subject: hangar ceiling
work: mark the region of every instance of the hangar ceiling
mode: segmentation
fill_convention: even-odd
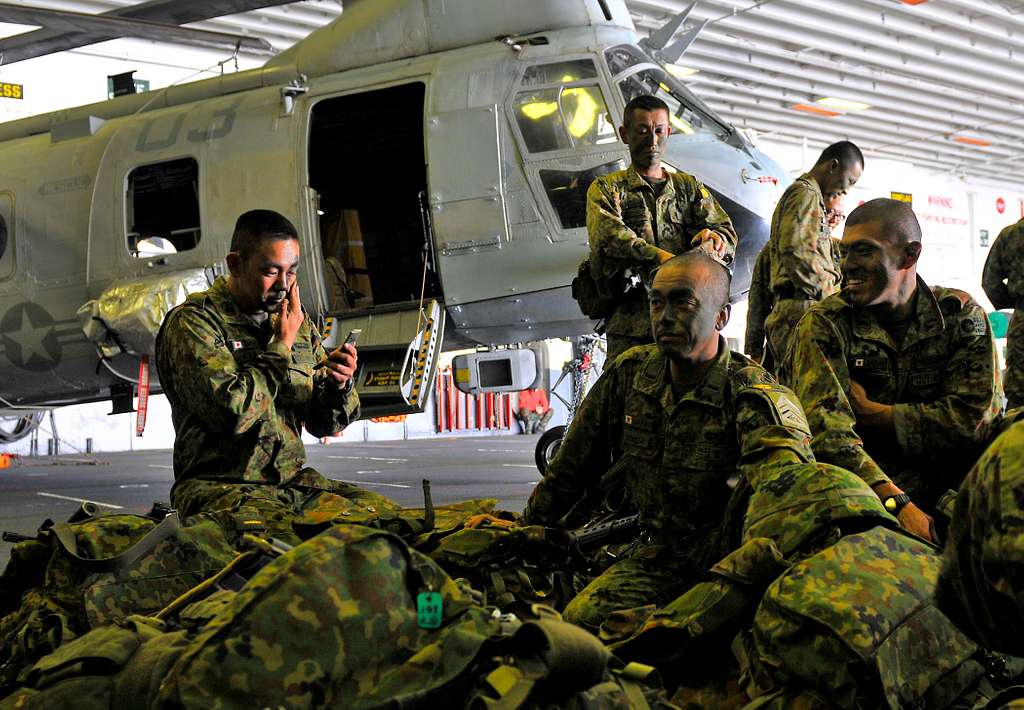
[[[1024,0],[700,0],[690,20],[709,22],[679,64],[698,71],[685,79],[700,96],[734,122],[774,141],[806,143],[812,150],[844,137],[857,142],[870,156],[908,161],[941,173],[970,176],[1001,184],[1024,185],[1017,163],[1024,160]],[[340,14],[343,3],[338,0],[310,0],[286,4],[256,0],[154,0],[143,3],[114,0],[33,0],[27,3],[9,3],[73,12],[153,19],[166,12],[168,21],[192,21],[189,28],[265,40],[280,51]],[[689,0],[626,0],[641,34],[652,31],[689,4]],[[61,40],[52,36],[28,34],[0,41],[0,51],[16,57],[16,48],[44,41],[57,48]],[[262,8],[208,20],[218,10]],[[93,42],[108,38],[97,30]],[[262,53],[255,44],[248,51]]]

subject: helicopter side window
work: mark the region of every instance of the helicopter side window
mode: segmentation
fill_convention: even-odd
[[[198,189],[198,164],[194,158],[183,158],[136,168],[127,176],[126,211],[128,229],[126,237],[129,253],[136,258],[145,258],[175,253],[195,248],[201,237]]]
[[[543,169],[539,171],[539,176],[550,201],[558,216],[563,229],[574,229],[586,226],[586,195],[591,184],[597,177],[626,168],[625,162],[621,159],[581,171],[555,170]]]
[[[524,89],[516,94],[513,103],[515,117],[529,152],[534,153],[571,149],[616,142],[615,129],[609,118],[605,101],[598,84],[596,67],[590,59],[564,61],[532,66],[526,70],[522,83]]]
[[[2,214],[0,214],[0,259],[2,259],[7,249],[8,235],[7,223]]]

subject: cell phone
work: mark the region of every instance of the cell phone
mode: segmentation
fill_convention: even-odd
[[[347,336],[342,346],[347,345],[355,345],[362,331],[361,329],[352,329]],[[325,360],[314,366],[314,370],[318,370],[324,367],[328,364],[329,360]]]

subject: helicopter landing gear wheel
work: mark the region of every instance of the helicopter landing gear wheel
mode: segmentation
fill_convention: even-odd
[[[565,435],[566,427],[560,425],[551,428],[545,431],[538,441],[535,451],[535,459],[538,470],[544,475],[547,465],[553,458],[557,452]]]

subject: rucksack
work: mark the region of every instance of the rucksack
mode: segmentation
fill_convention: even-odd
[[[751,631],[740,636],[734,646],[743,668],[741,681],[751,698],[769,696],[783,689],[816,693],[839,707],[944,708],[985,674],[985,668],[977,659],[980,650],[934,606],[933,595],[942,559],[932,546],[898,531],[879,526],[862,533],[846,536],[825,549],[793,565],[769,586],[757,610]]]
[[[582,313],[589,318],[599,320],[608,318],[613,312],[618,300],[608,279],[595,274],[589,258],[581,262],[578,268],[578,272],[571,282],[571,294],[578,304]]]
[[[91,629],[120,621],[134,614],[151,615],[223,567],[236,556],[218,521],[202,517],[183,526],[176,514],[158,506],[153,515],[98,514],[73,523],[44,523],[36,537],[14,545],[11,560],[0,579],[0,609],[6,612],[0,620],[0,690],[13,682],[24,667]]]
[[[339,525],[276,557],[269,542],[246,536],[255,548],[151,619],[131,617],[118,625],[94,630],[39,661],[24,677],[25,686],[0,703],[0,708],[46,709],[68,705],[68,698],[82,697],[75,710],[126,708],[383,707],[619,708],[663,706],[651,667],[616,664],[596,638],[558,619],[553,610],[520,625],[472,603],[471,598],[434,563],[387,532],[367,527]],[[255,553],[268,557],[236,591],[230,580],[246,576],[246,564]]]

